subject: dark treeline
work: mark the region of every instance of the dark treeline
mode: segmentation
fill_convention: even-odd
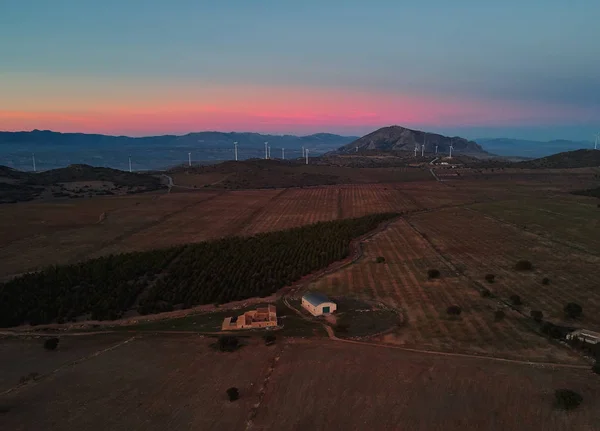
[[[309,273],[348,256],[350,240],[371,231],[381,222],[396,215],[387,213],[367,216],[360,218],[318,223],[302,227],[244,238],[236,237],[160,250],[113,255],[83,262],[78,264],[49,267],[41,271],[22,276],[0,285],[0,327],[14,326],[25,323],[39,324],[72,320],[80,316],[101,320],[117,319],[137,304],[139,312],[145,314],[170,310],[177,306],[189,307],[197,304],[219,303],[259,296],[266,296]]]

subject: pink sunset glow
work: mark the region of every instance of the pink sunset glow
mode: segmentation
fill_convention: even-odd
[[[560,120],[587,121],[595,114],[586,109],[518,102],[474,100],[426,97],[406,95],[346,93],[332,90],[304,89],[230,88],[223,89],[192,89],[187,94],[180,89],[169,96],[165,93],[142,97],[136,94],[122,101],[105,98],[91,102],[80,99],[64,100],[54,106],[44,106],[40,109],[30,109],[25,102],[13,110],[0,109],[0,130],[16,131],[20,130],[43,129],[67,132],[143,135],[174,133],[178,134],[201,130],[242,131],[280,133],[299,133],[376,128],[392,124],[426,127],[463,126],[495,126],[535,124],[551,124]]]

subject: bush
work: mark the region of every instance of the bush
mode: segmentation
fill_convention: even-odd
[[[480,290],[480,295],[485,298],[489,297],[491,296],[491,292],[487,289],[484,288]]]
[[[564,311],[567,317],[575,319],[576,318],[581,316],[582,312],[582,308],[579,304],[575,303],[569,303],[564,306]]]
[[[273,334],[267,334],[263,336],[263,340],[264,339],[266,345],[269,346],[275,343],[276,339],[276,336]]]
[[[485,280],[489,283],[493,283],[495,280],[495,275],[493,274],[488,274],[485,276]]]
[[[592,371],[597,374],[600,374],[600,361],[596,361],[594,365],[592,367]]]
[[[349,328],[349,325],[344,323],[338,323],[335,327],[336,330],[341,333],[347,333]]]
[[[521,260],[517,262],[515,266],[515,269],[521,271],[525,271],[532,270],[533,266],[531,262],[527,260]]]
[[[502,310],[498,310],[494,312],[495,321],[499,321],[503,320],[505,316],[505,312]]]
[[[530,316],[537,322],[541,322],[543,318],[543,314],[542,311],[537,310],[533,310],[530,312]]]
[[[550,283],[550,279],[546,277],[542,279],[542,284],[545,285],[549,285]]]
[[[378,256],[376,259],[376,263],[383,263],[385,262],[385,258],[382,256]]]
[[[46,350],[52,351],[56,349],[59,343],[59,339],[55,337],[53,337],[45,340],[43,346]]]
[[[512,295],[511,294],[510,299],[514,306],[515,305],[521,305],[522,303],[521,299],[519,295]]]
[[[555,398],[557,407],[564,410],[570,410],[575,408],[579,406],[583,400],[581,395],[571,390],[565,389],[559,389],[555,391]]]
[[[428,270],[428,278],[431,279],[435,279],[440,277],[440,271],[436,269],[432,269]]]
[[[219,337],[216,346],[220,351],[225,352],[232,352],[236,350],[240,347],[239,340],[236,336],[231,336],[223,335]]]
[[[460,315],[462,311],[461,307],[454,305],[453,306],[449,306],[446,311],[447,311],[447,314],[450,315],[456,316]]]
[[[226,391],[229,401],[231,402],[235,401],[239,399],[239,392],[238,388],[234,387],[232,387],[226,390]]]

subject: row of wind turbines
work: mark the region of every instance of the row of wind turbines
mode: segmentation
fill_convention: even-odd
[[[421,157],[424,157],[425,148],[427,142],[426,135],[425,135],[423,144],[421,144]],[[451,143],[449,149],[449,158],[452,158],[452,152],[454,148],[453,145],[453,140],[455,139],[451,139]],[[419,148],[419,144],[415,143],[414,156],[415,157],[417,157],[418,150]],[[438,152],[438,146],[436,143],[435,148],[435,153],[437,156]]]
[[[271,147],[269,146],[268,141],[264,143],[265,147],[265,160],[271,159]],[[309,150],[302,146],[302,156],[305,160],[305,164],[309,165]],[[600,132],[595,134],[594,150],[598,150],[598,146],[600,143]],[[233,143],[234,147],[234,155],[235,161],[238,161],[238,143],[237,141]],[[421,157],[424,157],[425,147],[427,143],[427,138],[425,134],[423,144],[421,144]],[[33,171],[37,173],[36,164],[35,153],[32,153],[32,159]],[[192,153],[188,151],[188,166],[192,167]],[[449,149],[449,158],[452,158],[453,144],[453,139],[451,139],[451,143]],[[129,164],[129,172],[132,172],[132,160],[130,154],[128,158]],[[285,148],[281,148],[281,159],[285,161]],[[416,157],[419,149],[419,144],[415,144],[414,157]],[[435,148],[435,154],[438,155],[438,146],[436,143]],[[358,152],[359,147],[356,147],[356,151]]]

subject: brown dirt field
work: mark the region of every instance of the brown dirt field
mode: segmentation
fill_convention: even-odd
[[[0,423],[3,429],[19,431],[32,430],[181,430],[194,429],[211,430],[386,429],[441,430],[485,429],[530,430],[594,429],[600,404],[600,388],[590,370],[507,363],[485,359],[438,356],[385,347],[319,340],[279,339],[274,346],[266,347],[259,339],[249,339],[248,345],[233,353],[220,353],[209,348],[210,340],[196,335],[146,335],[68,366],[0,397]],[[583,395],[583,404],[568,414],[553,408],[553,391],[560,388],[569,388]],[[232,404],[226,399],[225,390],[232,385],[240,389],[240,399]],[[73,337],[72,344],[82,343],[89,347],[97,335],[86,338]],[[50,356],[40,356],[41,367],[49,370],[57,365],[45,363]],[[6,376],[15,371],[2,369]],[[99,341],[98,350],[106,349]]]
[[[384,184],[315,187],[300,189],[279,189],[232,191],[203,190],[187,192],[71,200],[59,202],[36,202],[4,205],[0,214],[0,263],[0,277],[18,274],[52,264],[68,263],[106,254],[168,246],[217,238],[229,235],[248,235],[348,217],[355,217],[382,211],[413,211],[420,208],[419,200],[428,193],[444,194],[446,201],[435,198],[427,206],[432,207],[464,200],[460,192],[431,181],[403,186]]]
[[[33,372],[43,375],[106,348],[116,345],[124,339],[122,334],[107,334],[105,335],[60,337],[59,348],[55,351],[46,351],[43,347],[43,343],[46,338],[41,336],[21,337],[0,337],[0,394],[19,385],[19,379]]]
[[[519,430],[541,429],[545,430],[592,429],[596,426],[597,412],[600,407],[600,386],[591,379],[596,378],[589,370],[553,369],[487,361],[478,359],[438,357],[379,347],[326,342],[299,342],[287,345],[272,374],[262,403],[253,422],[253,430],[343,429],[348,430],[383,429],[429,430],[484,430],[488,429]],[[553,391],[563,387],[570,388],[582,394],[584,401],[580,408],[568,414],[553,409]]]
[[[380,341],[410,347],[424,348],[441,351],[456,351],[510,358],[579,363],[581,359],[569,350],[557,347],[536,334],[526,325],[527,321],[517,313],[505,308],[506,318],[500,322],[494,321],[494,311],[505,306],[492,299],[482,298],[468,278],[457,276],[438,254],[405,220],[401,219],[365,242],[361,260],[310,285],[309,289],[319,290],[335,296],[351,295],[378,300],[400,310],[408,322],[392,334],[384,336]],[[460,305],[463,313],[457,318],[448,317],[445,309],[451,305]],[[441,279],[428,281],[428,269],[438,269],[441,273]],[[377,256],[385,257],[385,263],[375,263]]]
[[[250,410],[255,402],[267,371],[278,351],[278,346],[267,347],[257,340],[250,340],[250,344],[233,353],[214,352],[208,345],[214,340],[192,335],[172,335],[159,337],[145,336],[72,366],[67,367],[49,376],[0,398],[0,403],[9,408],[9,412],[1,414],[0,423],[5,430],[161,430],[185,430],[189,429],[212,430],[243,430]],[[225,391],[232,386],[239,387],[241,399],[234,403],[228,402]]]
[[[513,294],[519,295],[524,304],[521,308],[527,315],[531,309],[541,310],[546,318],[557,323],[600,329],[600,293],[597,289],[598,281],[597,271],[600,257],[583,252],[532,233],[498,221],[481,213],[464,208],[452,208],[429,213],[409,216],[410,221],[419,231],[423,232],[437,249],[469,278],[485,283],[484,276],[489,273],[497,275],[495,283],[487,285],[490,290],[506,300]],[[575,322],[564,319],[563,306],[569,302],[577,302],[584,307],[584,316]],[[520,260],[530,260],[534,266],[534,271],[521,272],[514,270],[514,264]],[[542,285],[541,281],[545,276],[551,279],[550,285]]]

